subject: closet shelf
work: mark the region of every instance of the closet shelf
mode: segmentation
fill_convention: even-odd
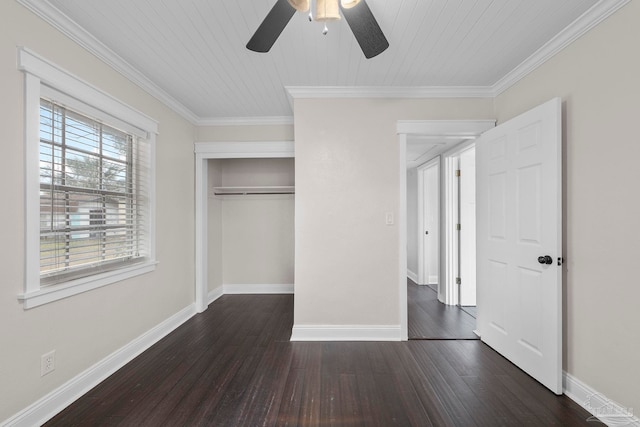
[[[214,187],[213,189],[214,195],[251,195],[266,194],[295,194],[295,186],[245,186],[243,187],[235,186],[233,187]]]

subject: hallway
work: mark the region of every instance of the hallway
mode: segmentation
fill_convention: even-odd
[[[456,339],[477,340],[478,336],[473,331],[476,326],[476,320],[472,315],[456,306],[448,306],[438,301],[436,291],[429,286],[421,286],[407,278],[408,310],[408,335],[410,340],[419,339],[426,339],[433,340],[440,339],[447,340]]]

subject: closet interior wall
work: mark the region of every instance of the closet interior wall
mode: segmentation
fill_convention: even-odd
[[[280,289],[293,288],[294,262],[294,158],[268,158],[264,159],[225,159],[209,160],[208,191],[208,285],[210,293],[221,290],[225,293],[251,293],[263,291],[268,292]]]

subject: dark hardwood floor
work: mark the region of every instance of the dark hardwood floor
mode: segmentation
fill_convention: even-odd
[[[476,326],[476,320],[472,315],[456,306],[448,306],[438,301],[436,291],[429,286],[421,286],[407,278],[408,312],[408,333],[409,339],[479,339],[473,332]]]
[[[227,295],[214,302],[205,313],[197,315],[86,394],[45,425],[50,426],[379,426],[500,426],[504,425],[569,426],[587,425],[588,413],[567,397],[557,397],[480,341],[336,342],[289,342],[293,317],[293,295]]]

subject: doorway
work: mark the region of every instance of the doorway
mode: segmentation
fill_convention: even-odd
[[[417,227],[409,227],[408,232],[414,235],[415,239],[409,239],[409,244],[416,242],[418,274],[407,282],[409,339],[431,340],[476,339],[475,290],[475,150],[473,140],[452,140],[447,145],[450,149],[414,168],[415,172],[408,171],[407,194],[409,217],[416,216]],[[440,258],[453,266],[454,274],[450,275],[450,280],[440,280]],[[448,251],[441,250],[440,237],[441,228],[450,234]],[[415,143],[411,143],[409,154],[416,151]],[[446,225],[441,226],[441,217]],[[415,198],[415,203],[409,203]],[[445,185],[449,191],[444,190]]]
[[[476,184],[477,214],[477,256],[478,302],[477,324],[481,340],[557,394],[562,393],[562,277],[562,222],[562,99],[554,98],[495,127],[495,122],[471,139],[477,138]],[[401,337],[407,339],[408,321],[406,276],[407,272],[407,204],[407,175],[404,168],[408,136],[423,125],[427,132],[442,129],[443,123],[417,122],[398,122],[399,150],[402,166],[399,183],[400,197],[399,282]],[[448,281],[456,272],[455,265],[449,265],[451,257],[445,253],[445,277]],[[446,242],[453,244],[454,240],[447,231],[444,235]]]
[[[208,262],[209,244],[208,240],[209,230],[208,224],[209,212],[209,159],[244,159],[295,158],[294,141],[270,141],[268,142],[195,142],[195,196],[196,200],[195,237],[196,242],[195,299],[196,311],[201,312],[206,310],[210,302],[219,296],[219,292],[211,292],[209,288],[209,273]]]
[[[445,176],[451,165],[444,159],[456,147],[473,140],[487,130],[495,126],[495,120],[448,121],[398,121],[398,130],[402,171],[400,182],[401,196],[399,223],[401,227],[400,240],[400,291],[401,335],[402,339],[409,339],[409,320],[408,316],[410,303],[408,297],[410,292],[423,290],[428,287],[417,285],[418,281],[427,284],[431,281],[424,275],[428,269],[427,261],[423,272],[419,272],[419,259],[428,259],[418,255],[420,245],[428,251],[429,245],[426,231],[432,232],[419,226],[420,217],[427,224],[430,218],[415,213],[420,203],[406,192],[412,188],[417,192],[420,181],[424,182],[425,173],[418,179],[417,166],[424,166],[424,170],[430,170],[427,164],[431,161],[438,165],[439,191],[437,210],[440,224],[437,228],[438,235],[439,257],[437,271],[437,278],[432,277],[432,285],[437,285],[437,293],[432,291],[431,300],[444,310],[452,309],[456,314],[473,318],[459,309],[457,287],[455,293],[448,290],[459,275],[457,260],[460,255],[456,252],[460,245],[457,234],[451,232],[451,220],[444,215],[453,203],[448,194],[451,185]],[[453,335],[440,338],[448,339],[457,338]],[[458,203],[457,198],[455,204],[456,210]],[[411,280],[408,284],[407,274]],[[412,289],[412,284],[418,287]],[[423,212],[427,210],[423,205]]]

